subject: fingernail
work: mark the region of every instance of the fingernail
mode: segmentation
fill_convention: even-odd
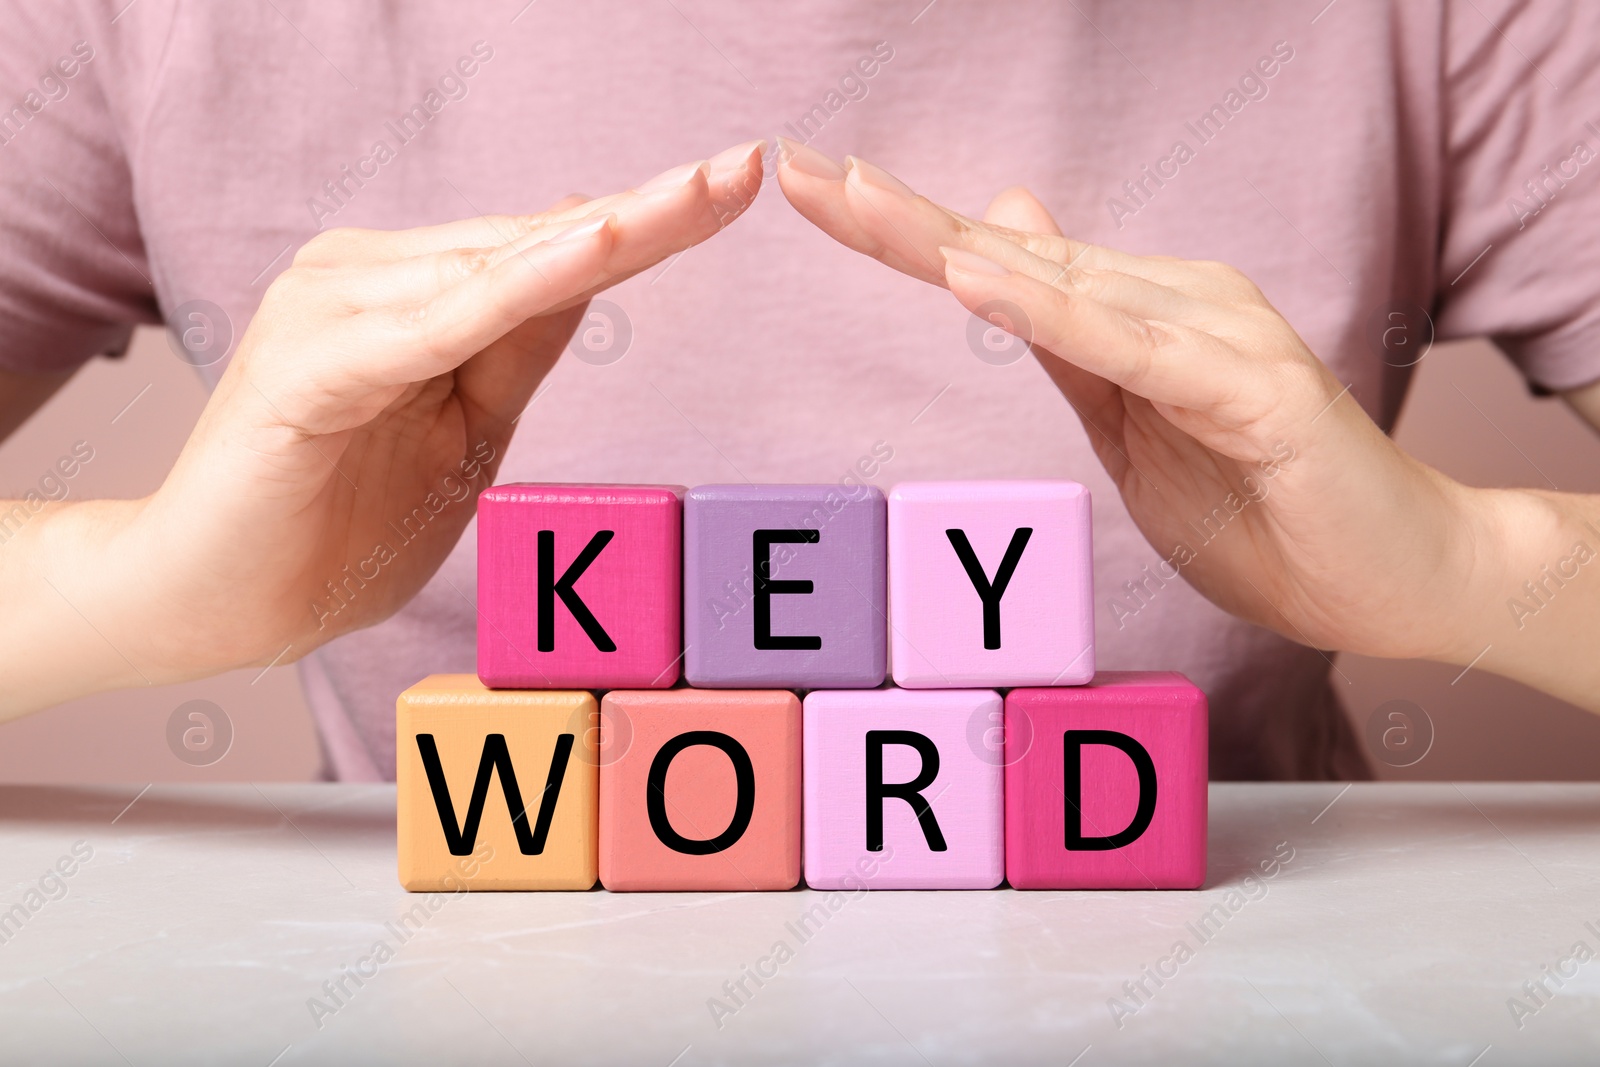
[[[546,243],[570,242],[584,239],[592,236],[610,225],[615,216],[608,213],[575,225],[558,233]]]
[[[686,164],[668,170],[650,179],[636,188],[635,192],[643,194],[657,193],[679,189],[692,181],[697,173],[707,166],[705,161]]]
[[[1013,273],[1010,269],[989,259],[964,250],[941,246],[939,250],[944,257],[949,267],[957,271],[974,274],[981,274],[995,276],[1006,276]]]
[[[707,162],[713,172],[744,166],[753,154],[764,153],[767,143],[765,139],[758,139],[727,149],[712,156]]]
[[[857,157],[847,156],[846,161],[849,168],[856,173],[860,181],[870,186],[898,196],[909,198],[916,195],[913,190],[887,171]]]
[[[787,138],[779,137],[780,157],[784,165],[802,174],[829,181],[844,181],[849,173],[845,168],[824,154],[806,145],[792,141]]]

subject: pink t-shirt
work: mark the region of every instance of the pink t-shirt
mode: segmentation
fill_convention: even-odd
[[[410,227],[479,213],[536,211],[570,191],[601,194],[748,138],[778,133],[875,160],[935,199],[975,214],[1006,185],[1031,187],[1074,235],[1138,252],[1228,261],[1247,272],[1382,426],[1395,420],[1429,313],[1439,338],[1491,335],[1538,388],[1564,389],[1600,378],[1600,4],[1501,0],[1199,3],[768,2],[404,4],[373,11],[297,0],[239,5],[91,0],[9,7],[0,67],[0,366],[60,371],[123,345],[134,322],[158,322],[198,299],[224,308],[236,343],[269,282],[319,226]],[[1094,496],[1099,663],[1104,667],[1182,669],[1211,697],[1214,776],[1228,778],[1362,776],[1365,762],[1338,709],[1325,655],[1229,617],[1158,566],[1172,546],[1151,547],[1135,529],[1067,405],[1031,358],[1003,365],[969,340],[969,316],[945,294],[849,252],[803,221],[770,183],[746,217],[708,243],[605,294],[609,321],[590,320],[590,359],[562,358],[511,445],[500,480],[701,482],[1063,477],[1086,482]],[[333,775],[353,780],[394,775],[394,697],[424,673],[474,669],[474,533],[470,529],[434,580],[392,620],[329,645],[302,665]]]

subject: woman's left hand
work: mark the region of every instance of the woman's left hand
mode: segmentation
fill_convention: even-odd
[[[1043,205],[1024,189],[999,195],[979,222],[918,196],[886,171],[854,158],[843,167],[809,148],[784,142],[778,178],[798,211],[843,244],[923,281],[946,287],[971,312],[1002,301],[1015,313],[991,320],[1032,342],[1035,354],[1077,414],[1140,530],[1192,585],[1225,610],[1311,646],[1395,657],[1425,657],[1465,663],[1479,655],[1505,611],[1504,598],[1521,585],[1513,545],[1572,545],[1577,527],[1548,494],[1469,489],[1409,456],[1390,440],[1247,277],[1225,264],[1133,255],[1065,238]],[[1194,530],[1221,509],[1223,533],[1202,544]]]

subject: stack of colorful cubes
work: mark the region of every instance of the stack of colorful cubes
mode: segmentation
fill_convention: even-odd
[[[887,494],[863,484],[658,486],[516,484],[493,487],[478,498],[478,675],[433,675],[398,699],[397,758],[400,878],[407,889],[592,890],[729,891],[827,889],[1139,889],[1200,887],[1206,871],[1207,707],[1203,693],[1179,673],[1095,671],[1090,494],[1073,481],[904,482]]]

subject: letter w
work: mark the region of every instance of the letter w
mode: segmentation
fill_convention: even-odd
[[[525,855],[542,855],[575,739],[570,732],[558,736],[535,824],[530,831],[525,807],[512,765],[505,736],[499,732],[486,736],[464,823],[458,827],[455,810],[433,734],[417,734],[416,740],[450,853],[456,856],[470,855],[474,850],[492,773],[498,772],[520,852]]]

